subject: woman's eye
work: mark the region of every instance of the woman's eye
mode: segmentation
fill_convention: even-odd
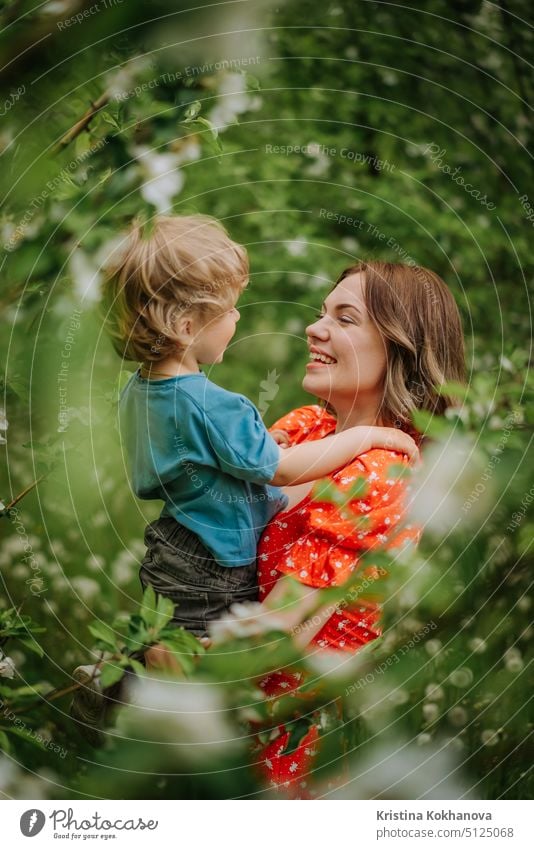
[[[354,324],[355,322],[349,316],[343,315],[338,319],[343,323],[345,323]]]

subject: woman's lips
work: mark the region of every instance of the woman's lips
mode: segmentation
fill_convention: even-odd
[[[312,360],[307,363],[306,368],[307,369],[330,368],[336,365],[336,363],[331,363],[329,364],[318,361]]]

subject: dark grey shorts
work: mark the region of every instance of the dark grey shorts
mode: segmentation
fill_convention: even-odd
[[[219,565],[197,536],[170,517],[164,517],[151,522],[145,529],[144,539],[147,549],[139,574],[143,590],[150,584],[157,594],[170,598],[175,603],[175,612],[171,624],[183,627],[197,636],[207,636],[207,622],[220,619],[234,602],[255,601],[258,597],[256,562],[245,566],[225,567]]]

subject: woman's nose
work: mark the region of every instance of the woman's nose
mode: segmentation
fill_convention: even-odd
[[[328,335],[328,330],[324,318],[326,317],[323,316],[305,328],[305,332],[307,336],[311,337],[315,337],[325,339]]]

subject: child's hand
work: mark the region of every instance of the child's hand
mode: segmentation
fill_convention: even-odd
[[[290,446],[290,441],[287,432],[281,429],[276,429],[269,431],[271,435],[275,441],[282,449],[286,448]]]
[[[383,448],[408,455],[410,462],[415,463],[419,462],[419,450],[413,438],[408,434],[396,428],[388,427],[371,427],[369,436],[372,448]]]

